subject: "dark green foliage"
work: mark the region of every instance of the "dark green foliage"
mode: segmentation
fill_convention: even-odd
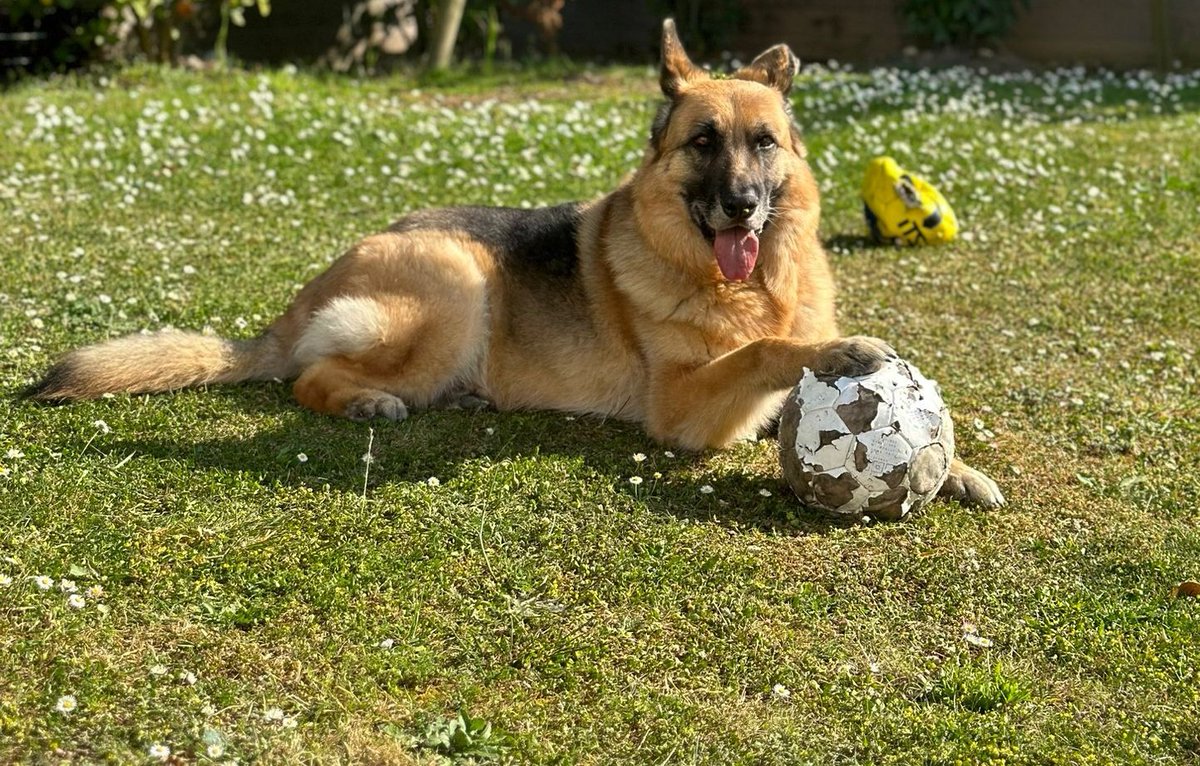
[[[928,701],[961,706],[965,709],[977,713],[986,713],[1030,699],[1030,691],[1026,683],[1006,672],[1000,663],[996,663],[990,670],[972,665],[946,668],[925,697]]]
[[[650,0],[650,6],[657,16],[674,18],[678,32],[689,53],[695,60],[717,57],[731,43],[747,13],[742,3],[737,0]]]
[[[422,738],[417,743],[418,749],[428,750],[451,758],[456,761],[465,759],[492,760],[500,758],[512,746],[510,737],[483,718],[474,718],[460,708],[457,715],[433,721],[427,727]]]
[[[109,25],[101,16],[102,0],[56,0],[48,4],[38,0],[11,0],[0,5],[0,75],[6,70],[39,72],[60,71],[80,66],[91,60],[107,39]]]
[[[939,47],[954,46],[969,48],[994,43],[1004,38],[1016,22],[1020,6],[1028,9],[1030,0],[904,0],[901,12],[908,31],[922,41]]]

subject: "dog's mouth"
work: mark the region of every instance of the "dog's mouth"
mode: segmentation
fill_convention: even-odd
[[[744,281],[749,278],[756,264],[759,251],[759,236],[767,225],[755,230],[741,226],[734,226],[715,231],[702,216],[694,216],[694,221],[704,237],[712,246],[719,269],[727,281]]]

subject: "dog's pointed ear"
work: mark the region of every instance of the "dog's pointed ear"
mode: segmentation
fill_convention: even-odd
[[[703,70],[695,66],[688,56],[678,36],[673,18],[666,18],[663,23],[661,55],[660,83],[663,93],[670,99],[675,99],[684,91],[690,82],[708,76]]]
[[[794,78],[799,70],[800,61],[786,44],[780,44],[772,47],[762,53],[747,66],[738,70],[733,74],[733,78],[755,81],[778,90],[785,96],[790,92]]]

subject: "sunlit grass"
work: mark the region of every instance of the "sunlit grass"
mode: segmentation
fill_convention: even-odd
[[[436,412],[369,428],[301,411],[283,384],[268,383],[48,408],[10,401],[0,416],[0,760],[378,762],[500,756],[537,762],[732,763],[1187,763],[1200,756],[1197,601],[1169,599],[1172,585],[1198,575],[1200,260],[1199,76],[1058,72],[986,76],[973,72],[811,72],[800,77],[793,100],[826,198],[823,231],[833,255],[843,330],[881,335],[941,384],[955,413],[960,453],[998,479],[1011,505],[989,514],[941,502],[904,524],[840,527],[799,508],[781,482],[771,442],[700,456],[669,453],[631,426],[557,414]],[[12,395],[66,348],[117,334],[170,325],[250,337],[341,249],[407,211],[448,203],[532,205],[599,195],[638,163],[657,100],[648,71],[622,69],[434,84],[386,78],[359,82],[289,71],[208,76],[137,68],[88,79],[23,84],[0,97],[0,386]],[[939,251],[867,248],[857,194],[867,158],[883,151],[932,179],[957,208],[966,236]]]

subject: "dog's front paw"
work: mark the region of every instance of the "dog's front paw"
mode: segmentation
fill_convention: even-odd
[[[950,472],[938,493],[964,503],[991,509],[1005,504],[1005,499],[997,484],[985,474],[968,466],[960,460],[955,459],[951,466]]]
[[[830,342],[822,351],[814,371],[818,373],[853,377],[870,374],[878,370],[888,358],[896,357],[896,353],[890,345],[879,339],[867,336],[850,336]]]

